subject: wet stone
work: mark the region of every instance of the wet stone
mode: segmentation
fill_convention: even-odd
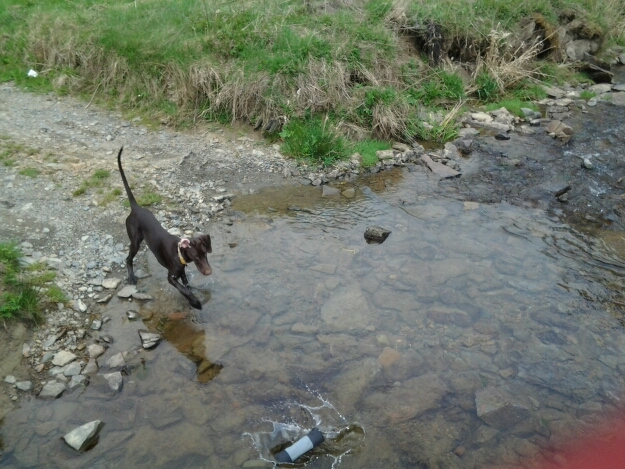
[[[126,312],[126,314],[129,320],[132,321],[136,320],[139,316],[138,312],[133,310],[130,310]]]
[[[91,358],[85,367],[83,368],[82,373],[84,375],[91,375],[97,373],[97,372],[99,368],[97,362],[95,358]]]
[[[391,233],[391,231],[377,226],[368,227],[365,231],[364,236],[365,240],[369,243],[377,243],[381,244],[386,240]]]
[[[325,184],[322,188],[322,197],[336,197],[340,195],[340,190],[336,188],[326,185]]]
[[[121,369],[125,367],[126,365],[123,354],[122,353],[118,353],[109,358],[105,363],[106,367],[107,367],[112,370],[115,369]]]
[[[348,188],[341,192],[341,193],[345,198],[350,199],[354,198],[356,193],[355,188]]]
[[[77,386],[82,385],[86,386],[89,382],[89,380],[87,376],[83,375],[74,375],[70,381],[69,386],[71,388],[73,388]]]
[[[110,389],[115,392],[120,392],[123,386],[123,378],[120,371],[116,371],[118,372],[114,372],[100,375],[105,379]]]
[[[365,329],[371,318],[371,312],[367,301],[362,291],[358,285],[353,285],[349,287],[337,289],[323,305],[321,309],[321,316],[323,320],[330,329],[337,332],[346,331],[352,329]]]
[[[120,298],[130,298],[133,294],[137,292],[137,287],[133,285],[128,285],[121,289],[116,295]]]
[[[529,417],[530,413],[528,407],[523,404],[518,400],[503,390],[493,387],[487,387],[477,391],[475,395],[477,414],[483,421],[492,427],[499,429],[506,429]]]
[[[471,325],[472,319],[469,314],[461,310],[452,308],[440,307],[432,307],[427,313],[427,317],[433,321],[440,324],[455,325],[462,327],[467,327]]]
[[[96,330],[97,331],[101,329],[102,325],[102,321],[99,319],[94,319],[91,324],[90,327],[92,330]]]
[[[99,420],[95,420],[76,428],[70,432],[63,436],[63,440],[71,447],[75,450],[81,452],[91,447],[97,443],[97,438],[100,431],[105,424]]]
[[[40,398],[56,398],[60,396],[66,389],[64,384],[56,381],[50,381],[44,385],[39,395]]]
[[[382,352],[378,358],[378,361],[383,368],[388,368],[396,362],[402,358],[402,354],[396,350],[389,347],[385,347]]]
[[[155,347],[159,343],[161,339],[161,335],[157,333],[152,333],[148,331],[144,330],[138,331],[142,342],[143,349],[150,349]]]

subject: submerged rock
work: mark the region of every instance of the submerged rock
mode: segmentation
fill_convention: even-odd
[[[45,384],[38,396],[38,397],[43,398],[56,398],[60,396],[66,389],[64,384],[56,381],[51,381]]]
[[[530,413],[528,408],[517,399],[500,389],[493,387],[487,387],[477,391],[475,395],[477,414],[483,421],[492,427],[499,429],[506,429],[527,418]]]
[[[377,226],[373,226],[367,228],[364,234],[365,240],[369,243],[376,243],[380,244],[384,242],[391,233],[391,231]]]
[[[103,421],[96,420],[76,428],[70,432],[63,436],[63,440],[76,451],[82,452],[97,444],[97,438],[99,433],[104,425]]]
[[[128,285],[123,288],[117,293],[117,296],[121,298],[130,298],[133,294],[137,292],[137,287],[133,285]]]
[[[101,375],[107,382],[111,390],[115,392],[120,392],[123,386],[123,379],[120,371]]]
[[[161,339],[161,335],[157,333],[152,333],[148,331],[144,330],[138,331],[142,342],[143,349],[150,349],[155,347],[159,343]]]

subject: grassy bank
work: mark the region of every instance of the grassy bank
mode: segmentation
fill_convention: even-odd
[[[67,301],[60,288],[53,284],[56,274],[41,264],[33,264],[27,267],[21,267],[19,260],[23,255],[13,243],[0,242],[0,321],[15,319],[27,319],[38,323],[42,318],[42,311],[48,303],[55,303]]]
[[[441,140],[450,136],[453,119],[444,119],[445,114],[469,98],[492,103],[507,93],[535,98],[535,81],[549,79],[535,60],[542,49],[509,50],[516,43],[509,33],[518,31],[527,17],[539,18],[544,31],[556,31],[562,14],[573,12],[610,44],[625,42],[625,24],[622,0],[527,0],[520,2],[485,0],[394,1],[388,0],[279,0],[226,2],[211,0],[85,0],[81,2],[0,0],[0,21],[4,30],[0,42],[0,81],[12,80],[30,88],[83,94],[88,101],[92,99],[174,124],[183,124],[203,119],[225,123],[240,120],[270,131],[281,131],[283,124],[296,120],[315,131],[321,118],[330,141],[336,136],[366,136],[383,140],[420,138]],[[447,54],[472,63],[462,71],[446,60],[433,67],[432,56],[424,55],[423,37],[433,23],[443,33]],[[298,131],[289,127],[280,138],[287,139]],[[37,79],[25,76],[31,67],[39,72]],[[349,145],[344,145],[343,154],[353,150]],[[427,115],[443,116],[430,120]]]

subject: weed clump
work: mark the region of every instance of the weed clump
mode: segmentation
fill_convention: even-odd
[[[26,268],[21,268],[19,259],[23,256],[14,243],[0,242],[0,320],[23,319],[29,319],[37,322],[41,320],[43,304],[47,302],[65,302],[66,298],[58,286],[49,284],[56,278],[56,273],[47,270],[42,264],[34,264]]]
[[[310,117],[306,119],[294,119],[287,123],[280,134],[283,140],[281,151],[285,154],[315,164],[326,166],[331,165],[338,160],[347,157],[347,147],[344,138],[334,130],[328,118]]]

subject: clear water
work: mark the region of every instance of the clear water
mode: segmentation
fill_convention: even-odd
[[[140,281],[140,288],[157,298],[144,306],[113,299],[102,314],[111,318],[102,331],[116,339],[99,363],[118,352],[127,351],[128,372],[121,393],[113,396],[98,378],[85,388],[51,401],[26,399],[21,408],[6,417],[0,429],[4,445],[3,467],[39,467],[226,468],[271,466],[271,452],[319,425],[328,439],[301,463],[311,468],[464,468],[513,465],[533,457],[541,448],[578,434],[589,424],[612,412],[622,397],[625,342],[622,325],[623,233],[582,233],[531,207],[473,204],[432,195],[436,182],[417,172],[393,171],[359,183],[356,198],[321,199],[319,189],[301,186],[275,189],[237,199],[234,208],[246,213],[224,232],[213,232],[212,277],[191,276],[206,307],[195,313],[166,281],[165,273],[148,254],[141,260],[153,276]],[[522,418],[500,414],[501,423],[488,423],[477,415],[476,396],[495,387],[523,409]],[[65,446],[59,437],[76,426],[95,419],[106,422],[96,447],[80,455]],[[137,330],[145,328],[162,331],[166,340],[152,351],[141,351]],[[373,224],[393,231],[382,245],[367,245],[362,233]],[[128,322],[124,311],[138,308],[145,321]]]

